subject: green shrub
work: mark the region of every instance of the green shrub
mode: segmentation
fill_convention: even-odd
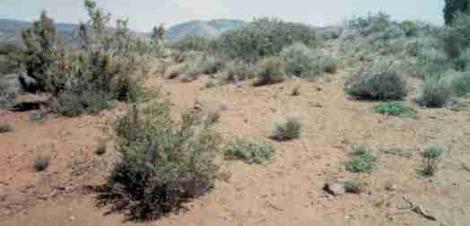
[[[6,43],[0,43],[0,75],[3,74],[18,73],[21,68],[21,59],[23,56],[23,49],[17,45],[16,44]]]
[[[354,147],[353,150],[352,155],[352,159],[346,162],[346,169],[349,171],[357,173],[367,172],[368,173],[372,172],[375,166],[375,157],[372,155],[370,153],[366,148],[362,147]]]
[[[362,189],[360,183],[356,180],[349,180],[344,183],[345,191],[348,193],[358,194],[361,193]]]
[[[405,105],[401,103],[395,102],[390,102],[386,103],[383,103],[379,104],[374,107],[374,110],[379,113],[388,115],[406,117],[413,117],[416,113],[414,109]]]
[[[404,21],[399,24],[400,27],[408,38],[409,37],[417,36],[419,32],[420,27],[415,23],[417,22],[411,21]]]
[[[424,152],[422,156],[423,158],[423,164],[424,166],[422,170],[423,175],[429,176],[433,176],[435,172],[436,171],[442,155],[444,152],[444,148],[440,146],[434,145],[433,146],[427,147]]]
[[[235,139],[227,145],[226,150],[226,156],[231,159],[239,159],[249,164],[262,164],[270,161],[274,153],[274,150],[271,145],[255,142],[249,140],[243,139]]]
[[[362,35],[366,36],[371,34],[385,31],[390,25],[391,24],[390,17],[390,16],[382,12],[381,12],[374,14],[370,14],[366,17],[359,17],[348,21],[348,26],[351,28],[358,30]]]
[[[209,51],[213,46],[213,41],[210,39],[204,37],[198,36],[188,36],[180,40],[170,44],[170,48],[176,49],[176,50],[180,52],[197,51],[202,51],[200,52]]]
[[[442,40],[443,42],[444,48],[447,54],[451,58],[456,58],[460,55],[462,50],[464,50],[470,46],[470,15],[462,13],[459,13],[455,19],[451,26],[447,26],[443,34]]]
[[[78,28],[80,48],[68,49],[62,46],[53,21],[44,12],[38,21],[23,32],[23,40],[26,47],[25,56],[22,61],[28,75],[38,82],[39,91],[49,92],[56,99],[60,99],[54,104],[63,105],[54,107],[69,116],[75,116],[82,113],[97,112],[106,107],[109,100],[136,101],[142,93],[141,81],[150,68],[146,65],[148,58],[143,54],[150,54],[145,42],[139,39],[132,37],[127,26],[127,20],[118,20],[116,28],[112,32],[106,29],[110,17],[100,9],[96,7],[96,2],[89,0],[85,0],[85,6],[90,18],[87,23],[81,23]]]
[[[302,43],[295,43],[292,45],[287,47],[282,50],[281,55],[282,59],[286,62],[286,72],[292,75],[300,77],[304,77],[316,75],[321,73],[321,69],[319,67],[318,58],[314,51]]]
[[[47,156],[39,155],[41,156],[37,156],[34,160],[33,167],[35,171],[39,172],[43,171],[47,169],[49,165],[49,159],[51,159]]]
[[[278,57],[270,57],[262,60],[258,65],[258,71],[256,72],[256,76],[257,78],[253,85],[255,86],[259,86],[272,84],[281,82],[284,80],[285,70],[285,64],[283,60]]]
[[[72,117],[78,116],[85,113],[97,113],[104,109],[109,109],[112,105],[108,103],[108,98],[105,97],[96,93],[84,92],[64,92],[59,94],[53,107],[53,111],[57,112],[65,116]]]
[[[429,74],[442,73],[448,70],[452,67],[450,59],[447,57],[446,53],[437,48],[430,46],[421,44],[419,48],[416,65],[417,76],[421,78],[425,78]]]
[[[220,53],[229,57],[239,59],[250,62],[255,62],[262,58],[272,56],[280,53],[283,48],[297,42],[302,42],[308,46],[312,46],[316,45],[317,40],[315,32],[312,28],[302,24],[284,22],[276,19],[268,19],[258,19],[240,29],[232,30],[224,33],[217,42],[217,49]]]
[[[227,78],[226,80],[231,82],[236,81],[240,81],[244,80],[251,79],[256,75],[255,68],[252,64],[247,63],[243,61],[232,61],[227,64],[225,69],[227,74]]]
[[[417,103],[423,106],[433,108],[437,108],[445,106],[448,102],[451,96],[451,92],[448,84],[447,84],[438,76],[428,76],[425,80],[417,99]]]
[[[111,205],[111,210],[124,212],[130,220],[149,220],[156,219],[182,207],[182,204],[205,193],[211,189],[218,174],[218,165],[213,161],[219,150],[219,136],[211,132],[209,128],[202,126],[197,114],[184,114],[180,123],[175,123],[171,118],[169,113],[168,104],[156,102],[142,109],[138,109],[135,105],[123,116],[117,120],[114,129],[116,135],[115,148],[121,154],[121,159],[116,164],[105,185],[100,189],[98,197],[101,205]]]
[[[6,123],[0,123],[0,134],[9,132],[13,130],[13,128],[11,127],[12,126]]]
[[[271,136],[272,139],[279,141],[286,141],[294,139],[299,138],[300,135],[301,125],[298,119],[290,117],[285,122],[277,123],[276,124],[272,135]]]
[[[5,88],[0,85],[0,89],[3,89],[1,90],[0,91],[0,109],[7,109],[13,106],[16,98],[16,93],[6,91],[6,90],[2,88]]]
[[[348,94],[361,99],[382,100],[402,100],[407,94],[406,83],[398,73],[398,72],[392,69],[390,65],[381,65],[370,68],[363,68],[357,73],[349,78],[345,85],[345,89]]]
[[[470,72],[464,72],[459,74],[454,78],[452,82],[452,87],[454,91],[457,95],[464,95],[468,93],[470,93]]]

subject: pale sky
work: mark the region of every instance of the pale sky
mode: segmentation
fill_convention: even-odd
[[[372,12],[383,11],[391,15],[393,19],[402,20],[406,19],[419,20],[439,25],[443,23],[442,14],[444,0],[284,0],[280,1],[272,0],[96,0],[99,6],[112,14],[114,19],[121,17],[127,17],[131,28],[138,31],[150,31],[153,25],[161,23],[170,25],[196,19],[206,20],[219,18],[251,20],[255,17],[276,17],[287,21],[300,22],[317,26],[336,24],[354,16],[362,16]],[[28,20],[33,20],[37,18],[41,10],[47,10],[50,16],[54,18],[56,22],[62,22],[75,23],[87,20],[82,0],[0,0],[0,18]]]

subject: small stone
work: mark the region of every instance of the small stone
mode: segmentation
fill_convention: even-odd
[[[333,181],[328,183],[324,186],[324,190],[329,193],[335,196],[339,196],[344,194],[345,192],[345,188],[344,183],[337,181]]]

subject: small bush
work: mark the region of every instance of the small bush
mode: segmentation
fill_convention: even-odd
[[[381,65],[370,68],[363,68],[356,74],[350,77],[350,79],[346,82],[345,89],[348,94],[362,99],[381,100],[402,100],[407,94],[406,83],[398,73],[390,67],[392,65]]]
[[[226,148],[226,156],[231,159],[239,159],[249,164],[261,164],[271,161],[274,151],[271,145],[255,142],[244,139],[236,139],[229,143]]]
[[[226,80],[232,82],[240,81],[244,80],[251,79],[256,75],[255,68],[254,66],[248,63],[241,61],[231,61],[233,62],[229,62],[226,66],[227,78]]]
[[[362,173],[364,172],[368,173],[372,172],[375,166],[375,157],[372,155],[370,153],[366,148],[362,147],[354,147],[353,150],[352,154],[353,158],[350,160],[346,162],[346,169],[349,171],[357,173]]]
[[[360,183],[358,181],[354,180],[349,180],[344,183],[345,191],[348,193],[358,194],[361,193],[362,189]]]
[[[294,139],[299,138],[300,135],[301,125],[298,119],[296,118],[288,118],[285,122],[279,123],[276,124],[272,135],[271,136],[272,139],[279,141],[286,141]]]
[[[96,147],[95,153],[96,155],[100,155],[100,156],[105,154],[107,150],[107,146],[106,142],[102,141],[100,141],[97,148]]]
[[[105,185],[99,191],[98,199],[102,205],[111,205],[111,210],[124,212],[130,220],[142,221],[156,219],[181,208],[182,204],[207,192],[213,187],[215,180],[218,176],[218,167],[214,159],[219,151],[220,139],[218,135],[211,132],[209,128],[200,124],[201,120],[197,114],[188,113],[184,114],[180,123],[174,122],[169,113],[168,104],[157,102],[139,110],[135,105],[123,116],[117,120],[114,129],[116,135],[115,148],[120,153],[121,159],[115,166]]]
[[[291,94],[291,96],[296,96],[300,95],[300,86],[296,86],[292,89]]]
[[[2,133],[6,133],[11,131],[14,129],[11,127],[12,126],[6,123],[0,123],[0,134]]]
[[[374,110],[378,113],[395,116],[408,117],[412,117],[416,114],[413,108],[407,106],[402,104],[403,103],[392,102],[388,102],[390,103],[383,103],[379,104],[374,107]]]
[[[292,45],[283,49],[281,54],[282,59],[286,62],[286,72],[292,75],[300,77],[304,77],[316,75],[321,73],[320,69],[317,62],[318,58],[314,51],[302,43],[296,43]]]
[[[72,117],[78,116],[85,113],[97,113],[104,109],[109,109],[112,105],[108,103],[108,99],[96,93],[80,92],[63,92],[58,96],[54,105],[53,104],[54,111],[59,113],[65,116]]]
[[[49,165],[49,158],[48,156],[44,156],[40,155],[41,156],[37,156],[34,160],[33,167],[35,170],[35,171],[39,172],[43,171],[47,169]]]
[[[294,44],[283,49],[280,55],[284,62],[286,62],[286,72],[292,75],[299,77],[309,77],[318,75],[324,72],[331,73],[336,73],[337,62],[333,58],[316,53],[314,50],[308,47],[302,43],[294,43]]]
[[[444,152],[444,148],[440,146],[435,145],[426,148],[422,156],[423,158],[423,164],[424,166],[422,171],[423,175],[429,176],[433,176],[438,167],[438,163],[440,162],[441,157]]]
[[[271,57],[269,58],[264,59],[259,63],[258,67],[258,71],[256,74],[257,78],[253,85],[255,86],[259,86],[277,83],[281,82],[284,80],[285,68],[285,64],[283,60],[277,57]]]
[[[448,102],[451,96],[451,92],[448,84],[446,84],[442,79],[437,76],[428,76],[425,80],[424,84],[421,89],[420,93],[418,96],[417,103],[423,106],[433,108],[437,108],[445,106]]]

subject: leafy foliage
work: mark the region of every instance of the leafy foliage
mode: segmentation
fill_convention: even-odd
[[[353,150],[352,155],[352,159],[346,162],[346,169],[349,171],[357,173],[367,172],[368,173],[372,172],[375,166],[375,157],[372,155],[370,153],[366,148],[362,147],[354,147]]]
[[[414,109],[403,104],[398,102],[390,102],[386,103],[383,103],[379,104],[374,107],[374,110],[379,113],[384,114],[395,116],[408,117],[413,117],[416,113]]]
[[[239,159],[249,164],[262,164],[270,161],[274,153],[274,150],[271,145],[255,142],[249,140],[243,139],[238,138],[229,143],[226,148],[226,157],[234,159]]]
[[[218,167],[214,159],[219,150],[219,136],[211,132],[208,128],[201,124],[196,114],[189,113],[184,114],[180,123],[173,122],[169,114],[168,104],[157,102],[139,110],[135,105],[123,116],[117,120],[114,129],[116,135],[115,148],[121,155],[120,161],[115,165],[106,185],[100,191],[98,198],[103,205],[110,204],[113,211],[123,211],[130,220],[149,220],[156,219],[170,212],[178,210],[182,204],[205,193],[211,189],[218,174]]]

